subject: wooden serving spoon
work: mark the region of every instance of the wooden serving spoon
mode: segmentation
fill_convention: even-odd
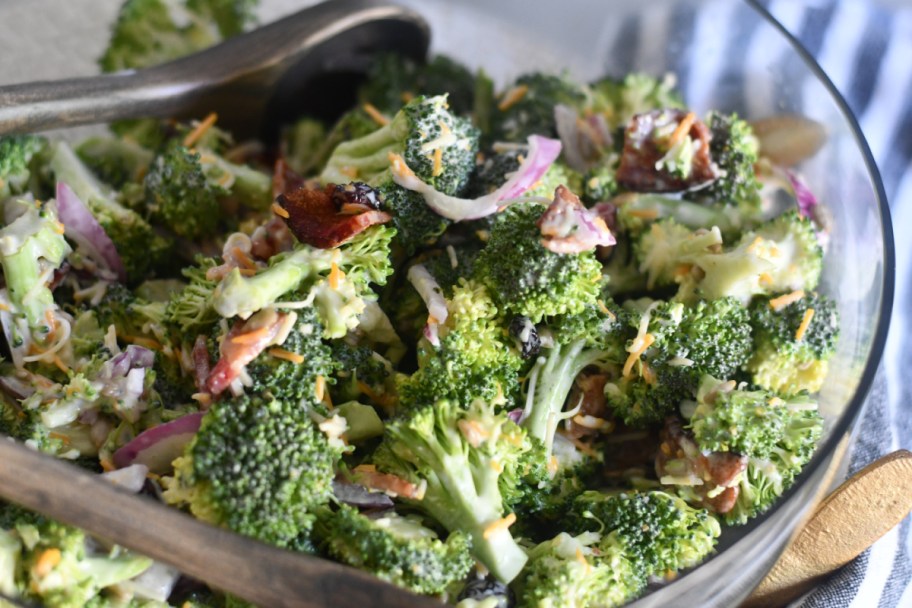
[[[899,523],[912,509],[912,453],[906,450],[899,450],[876,461],[855,474],[822,502],[804,525],[764,579],[744,604],[743,608],[771,607],[782,606],[795,599],[819,583],[823,577],[851,561]]]
[[[201,522],[174,509],[166,508],[150,499],[131,494],[96,475],[83,471],[68,463],[34,451],[10,440],[0,439],[0,497],[60,521],[86,530],[94,536],[130,549],[176,568],[188,575],[261,606],[272,608],[325,608],[329,606],[440,608],[439,602],[415,595],[358,570],[321,559],[278,549]]]

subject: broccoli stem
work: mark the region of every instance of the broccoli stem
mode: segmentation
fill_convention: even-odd
[[[13,533],[0,529],[0,594],[9,597],[16,597],[18,593],[16,582],[16,574],[18,567],[22,546]]]
[[[236,316],[245,319],[257,311],[271,305],[284,294],[294,289],[303,281],[331,268],[332,258],[332,251],[307,248],[299,248],[265,270],[251,277],[243,277],[237,268],[233,269],[218,286],[213,293],[212,306],[222,317],[229,318]]]
[[[98,588],[106,588],[138,576],[147,570],[154,563],[151,559],[140,555],[124,554],[117,557],[89,557],[80,562],[79,567]]]
[[[521,426],[527,430],[530,436],[537,438],[545,444],[549,454],[565,402],[576,378],[585,367],[599,360],[604,355],[602,351],[591,349],[585,349],[586,339],[552,348],[547,358],[540,357],[536,363],[532,373],[530,382],[536,382],[530,388]]]

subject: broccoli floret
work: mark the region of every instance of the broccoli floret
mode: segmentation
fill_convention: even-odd
[[[419,345],[418,359],[419,369],[399,386],[400,398],[404,405],[421,405],[447,399],[466,407],[476,398],[498,403],[508,401],[518,393],[519,385],[518,373],[522,363],[520,356],[509,339],[504,333],[498,311],[486,289],[477,283],[463,280],[453,291],[453,296],[447,302],[449,313],[446,322],[439,329],[441,343],[437,347],[423,340]]]
[[[769,391],[737,388],[707,375],[703,380],[697,398],[697,405],[689,421],[689,426],[700,449],[705,452],[730,452],[746,456],[748,460],[747,469],[739,478],[737,500],[733,508],[721,516],[727,524],[742,524],[768,509],[791,485],[803,467],[811,458],[822,432],[823,420],[819,413],[817,403],[805,393],[783,398]],[[690,488],[685,487],[678,490],[684,497],[690,499]]]
[[[324,384],[331,376],[333,366],[330,347],[322,342],[322,325],[315,310],[310,307],[297,311],[297,319],[293,328],[286,339],[280,346],[281,351],[278,356],[268,351],[260,354],[247,366],[247,373],[253,381],[251,389],[255,392],[268,393],[281,402],[303,406],[317,403],[318,384]]]
[[[34,342],[41,346],[54,339],[58,308],[49,285],[54,271],[59,268],[71,250],[63,235],[63,226],[58,220],[55,204],[10,199],[2,206],[5,216],[16,218],[0,229],[0,262],[6,287],[6,292],[14,319],[7,331],[13,336],[11,348],[17,348],[24,344]],[[19,335],[19,326],[15,318],[24,320],[29,336]]]
[[[76,147],[76,152],[80,159],[90,168],[99,179],[113,187],[119,189],[126,185],[139,182],[148,170],[153,158],[153,153],[133,140],[129,139],[103,136],[87,138]]]
[[[775,298],[758,298],[750,307],[750,321],[754,331],[755,349],[747,365],[754,383],[767,389],[786,394],[793,394],[803,390],[814,393],[821,389],[828,372],[828,362],[834,353],[839,332],[839,319],[836,303],[830,298],[822,294],[813,293],[799,294],[797,299],[791,294],[785,294]],[[794,299],[791,303],[786,303],[788,299]]]
[[[36,602],[56,608],[82,608],[98,601],[103,590],[141,575],[152,565],[152,560],[128,552],[118,547],[103,550],[80,530],[59,523],[11,505],[3,504],[0,508],[0,589],[6,596],[26,602]]]
[[[491,230],[490,238],[476,261],[475,278],[485,284],[498,306],[510,315],[526,316],[537,323],[547,316],[579,313],[598,299],[602,280],[601,265],[591,251],[578,254],[557,254],[545,248],[541,243],[541,235],[536,223],[544,208],[534,204],[516,204],[499,214]]]
[[[689,266],[690,272],[678,279],[682,286],[676,298],[682,301],[691,301],[698,298],[711,299],[732,296],[746,303],[753,296],[791,290],[812,290],[817,286],[822,269],[823,251],[817,239],[812,222],[795,211],[789,211],[753,231],[745,233],[737,245],[730,250],[716,251],[711,250],[686,255],[680,259],[681,264]]]
[[[104,295],[97,304],[86,310],[95,315],[99,328],[105,332],[112,324],[119,339],[127,342],[139,336],[144,336],[150,334],[163,334],[166,315],[166,306],[164,302],[149,302],[140,297],[121,284],[110,284],[106,289]]]
[[[539,135],[549,137],[557,137],[554,115],[555,106],[561,104],[574,108],[582,108],[589,99],[589,92],[585,87],[573,82],[567,76],[558,76],[539,73],[532,73],[521,76],[503,93],[497,109],[493,114],[493,139],[511,142],[525,142],[530,135]]]
[[[218,284],[216,280],[206,278],[207,271],[219,265],[219,261],[215,258],[206,258],[202,257],[197,260],[197,265],[185,267],[181,272],[188,281],[184,287],[175,291],[169,299],[165,311],[165,318],[168,323],[178,328],[183,334],[206,333],[219,318],[218,314],[212,306],[212,296],[215,289]]]
[[[34,158],[47,147],[47,141],[43,137],[32,135],[14,135],[0,137],[0,201],[13,195],[21,194],[29,189],[28,185],[32,174],[32,163]]]
[[[367,398],[369,402],[382,407],[388,411],[393,410],[398,402],[395,383],[395,374],[392,363],[367,346],[350,344],[344,340],[334,340],[331,345],[334,368],[334,382],[330,390],[334,402],[339,403]]]
[[[683,103],[679,94],[675,89],[676,82],[670,74],[660,80],[642,73],[630,73],[621,80],[607,78],[596,82],[591,85],[593,93],[592,110],[603,113],[612,127],[623,129],[634,115],[654,110],[670,108],[684,108]]]
[[[446,228],[448,221],[427,206],[421,194],[406,189],[395,183],[390,167],[391,156],[398,155],[421,180],[447,195],[460,195],[465,189],[474,166],[477,149],[478,131],[467,121],[448,112],[446,95],[427,98],[419,96],[402,108],[387,125],[365,136],[340,143],[335,149],[320,177],[324,183],[347,183],[354,179],[363,181],[380,191],[383,208],[394,216],[393,222],[398,232],[398,239],[408,251],[433,243]]]
[[[182,457],[175,461],[175,476],[169,479],[164,497],[170,504],[189,504],[191,512],[198,518],[281,547],[301,548],[309,545],[309,535],[314,519],[313,510],[329,500],[334,469],[339,453],[311,420],[308,410],[295,401],[280,401],[266,394],[248,394],[231,400],[215,402],[202,421],[200,429]]]
[[[351,507],[343,505],[336,511],[324,510],[319,515],[315,530],[316,541],[331,557],[343,563],[369,572],[382,579],[421,594],[439,594],[448,586],[465,578],[474,562],[470,553],[471,542],[468,536],[458,531],[450,534],[445,541],[438,538],[437,533],[424,525],[418,518],[401,516],[390,510],[376,515],[363,515]]]
[[[684,260],[710,252],[722,251],[722,236],[718,228],[693,230],[679,224],[672,218],[666,218],[653,223],[634,241],[634,252],[636,256],[639,270],[647,275],[646,288],[652,289],[676,284],[676,280],[681,280],[690,272],[690,268]]]
[[[39,410],[25,408],[6,395],[0,395],[0,434],[13,438],[40,452],[59,456],[66,454],[71,450],[65,442],[66,434],[56,429],[52,430],[43,424]]]
[[[517,585],[517,605],[521,608],[552,608],[558,606],[598,606],[608,608],[621,606],[641,593],[646,584],[646,577],[625,554],[622,544],[614,534],[601,535],[592,531],[575,537],[563,532],[556,537],[537,546],[530,551],[529,563]]]
[[[575,498],[567,529],[576,535],[584,532],[615,533],[622,544],[626,557],[632,561],[637,571],[647,576],[668,576],[682,569],[697,565],[711,552],[721,531],[718,521],[704,509],[691,508],[682,498],[660,491],[639,492],[627,491],[607,493],[588,491]]]
[[[155,232],[149,224],[135,212],[121,205],[114,196],[91,172],[79,159],[65,142],[57,142],[54,146],[49,165],[57,181],[66,183],[87,206],[106,233],[114,243],[127,271],[128,280],[134,282],[148,278],[153,271],[166,267],[172,256],[172,243]]]
[[[758,160],[759,144],[749,123],[739,118],[736,114],[726,115],[713,111],[707,121],[711,132],[710,149],[710,157],[720,172],[720,176],[707,187],[689,196],[698,200],[713,201],[744,208],[747,213],[756,213],[760,206],[760,186],[755,173],[754,166]]]
[[[581,181],[581,199],[588,204],[594,204],[611,200],[618,193],[618,186],[615,175],[617,167],[613,164],[604,164],[591,169],[584,174]]]
[[[274,256],[270,261],[270,266],[249,277],[243,277],[238,269],[233,269],[218,285],[213,293],[211,302],[214,310],[224,318],[239,316],[245,319],[258,310],[274,304],[286,294],[293,292],[305,281],[315,280],[331,272],[334,266],[346,273],[345,285],[353,284],[359,292],[370,292],[370,283],[382,285],[392,271],[389,248],[395,230],[384,226],[375,226],[361,233],[348,242],[335,249],[327,250],[300,245],[290,252]]]
[[[311,175],[323,168],[335,148],[341,143],[360,138],[373,132],[381,126],[363,108],[359,107],[348,111],[339,118],[329,131],[321,136],[319,141],[315,140],[318,130],[324,130],[322,124],[312,119],[304,118],[294,125],[286,135],[286,160],[291,168],[303,175]]]
[[[489,194],[504,184],[508,178],[508,174],[515,172],[520,166],[520,158],[525,150],[508,150],[491,155],[478,165],[469,187],[469,196],[479,197]],[[552,198],[555,190],[559,185],[564,185],[574,192],[580,192],[582,188],[582,176],[563,163],[555,161],[535,185],[524,193],[524,196],[538,196]]]
[[[327,138],[327,128],[321,121],[305,116],[283,131],[282,138],[283,159],[291,169],[303,175],[308,175],[316,164],[316,159]]]
[[[475,77],[466,67],[446,56],[437,55],[425,64],[418,64],[412,60],[397,54],[384,54],[376,57],[368,70],[367,81],[359,90],[359,99],[365,103],[370,103],[383,112],[393,114],[413,98],[420,95],[430,96],[448,94],[449,103],[454,113],[463,115],[472,111],[474,102],[476,82]]]
[[[257,0],[187,0],[183,2],[167,0],[127,0],[121,7],[108,47],[99,61],[102,71],[109,72],[132,68],[142,68],[160,64],[207,48],[248,28],[254,21],[253,11]]]
[[[692,230],[707,229],[707,227],[717,228],[727,240],[739,238],[743,230],[756,226],[763,219],[760,215],[744,214],[740,208],[715,203],[705,204],[671,198],[659,194],[643,193],[628,193],[613,199],[618,204],[617,217],[619,226],[626,232],[635,236],[641,234],[653,221],[665,218],[671,218],[679,224]]]
[[[166,226],[177,235],[191,239],[213,236],[216,232],[221,214],[218,197],[226,192],[218,185],[211,183],[204,173],[199,152],[193,152],[174,141],[161,154],[156,157],[144,179],[145,203],[147,211],[154,220]]]
[[[515,464],[527,448],[523,431],[504,414],[496,414],[493,407],[479,400],[465,410],[452,402],[441,402],[419,406],[407,411],[403,417],[388,424],[383,443],[373,455],[373,461],[379,470],[399,476],[424,488],[422,498],[408,500],[409,504],[431,516],[451,531],[461,530],[471,537],[473,555],[480,561],[501,581],[508,582],[517,576],[528,558],[512,537],[508,528],[513,517],[506,517],[500,486],[514,481],[501,478],[515,472]]]

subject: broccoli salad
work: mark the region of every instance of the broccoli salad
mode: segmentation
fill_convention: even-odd
[[[673,79],[634,74],[582,84],[564,75],[528,73],[496,91],[490,79],[442,56],[420,65],[396,56],[377,57],[358,93],[359,103],[328,124],[306,116],[287,128],[279,144],[234,140],[212,116],[187,123],[146,119],[121,122],[77,145],[33,135],[0,137],[0,326],[0,433],[208,522],[278,547],[342,562],[420,594],[465,607],[620,606],[711,556],[719,535],[762,514],[788,489],[812,455],[823,428],[816,400],[839,336],[836,302],[818,289],[827,239],[826,215],[794,171],[767,158],[749,122],[729,112],[694,113],[674,89]],[[13,505],[0,503],[0,595],[55,608],[248,606],[244,601],[183,578],[173,569]],[[148,66],[201,49],[252,26],[253,0],[127,0],[100,64],[105,71]]]

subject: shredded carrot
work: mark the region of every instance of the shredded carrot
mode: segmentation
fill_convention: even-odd
[[[231,338],[231,343],[236,344],[252,344],[262,339],[267,336],[270,330],[270,326],[267,325],[253,330],[249,332],[235,336]]]
[[[280,348],[273,348],[268,351],[269,355],[276,358],[289,361],[296,364],[301,364],[306,360],[302,355]]]
[[[390,120],[383,114],[373,105],[369,103],[364,103],[362,107],[365,112],[373,120],[379,125],[382,126],[389,124]]]
[[[805,312],[802,320],[796,332],[795,337],[796,342],[800,342],[803,338],[814,316],[815,312],[814,308],[808,308]]]
[[[769,301],[769,305],[774,311],[778,312],[793,303],[798,301],[804,297],[805,293],[803,290],[797,290],[787,294],[780,296]]]
[[[341,271],[337,263],[334,260],[331,264],[331,270],[328,277],[330,287],[334,290],[338,289],[341,281],[345,278],[345,273]]]
[[[626,361],[622,372],[624,377],[630,377],[633,366],[643,353],[654,343],[655,339],[653,335],[646,333],[642,339],[642,343],[638,349],[630,353]]]
[[[687,135],[690,131],[696,119],[695,113],[690,112],[683,118],[674,131],[669,139],[668,143],[669,147],[673,146]]]
[[[189,148],[199,141],[202,136],[217,122],[217,114],[213,112],[208,115],[203,121],[199,122],[193,130],[189,133],[187,135],[182,142],[183,147]]]
[[[278,216],[286,219],[290,217],[289,212],[282,207],[276,203],[273,203],[271,207],[274,214]]]
[[[34,569],[35,574],[40,578],[43,578],[49,574],[62,560],[62,555],[60,549],[53,547],[44,550],[38,558],[35,564]]]
[[[325,391],[325,379],[323,375],[318,375],[316,379],[315,386],[315,397],[317,402],[322,402],[324,397]]]
[[[514,524],[517,519],[515,513],[511,513],[503,518],[497,520],[488,525],[483,532],[483,538],[488,539],[494,534],[503,530],[507,530],[510,526]]]
[[[442,174],[443,170],[442,163],[443,148],[436,148],[433,153],[433,163],[432,176],[436,177]]]
[[[499,111],[505,111],[517,103],[528,93],[529,87],[526,85],[519,85],[507,91],[497,106]]]

